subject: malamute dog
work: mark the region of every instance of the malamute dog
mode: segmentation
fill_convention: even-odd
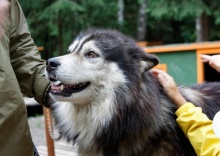
[[[158,64],[158,58],[154,55],[145,53],[142,49],[138,47],[134,41],[119,32],[113,30],[97,29],[90,29],[79,34],[70,46],[66,55],[49,59],[46,66],[47,75],[51,82],[51,97],[58,102],[51,106],[52,112],[56,126],[60,132],[67,141],[78,145],[79,154],[85,156],[170,156],[187,156],[196,155],[191,145],[175,121],[176,117],[174,113],[176,108],[172,102],[166,95],[158,82],[148,70]],[[204,112],[212,119],[214,115],[220,108],[220,83],[208,83],[210,84],[197,85],[187,88],[180,87],[180,90],[187,100],[193,102],[194,104],[202,107]]]

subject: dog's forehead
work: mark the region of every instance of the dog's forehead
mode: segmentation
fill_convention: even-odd
[[[71,52],[77,51],[81,50],[82,47],[89,42],[93,41],[94,44],[95,42],[97,46],[105,46],[105,48],[116,47],[114,46],[119,45],[115,43],[119,43],[116,40],[116,38],[120,38],[115,35],[114,35],[104,32],[100,33],[101,32],[97,33],[93,33],[81,35],[75,39],[71,45],[69,46],[68,51]]]
[[[117,56],[117,58],[124,59],[129,58],[127,57],[132,57],[138,53],[137,46],[135,42],[130,38],[117,31],[107,30],[92,30],[84,32],[83,32],[78,35],[73,42],[69,47],[68,51],[71,53],[79,52],[83,49],[88,49],[93,51],[97,51],[106,59],[111,60],[115,60],[115,56]]]
[[[81,38],[77,37],[69,47],[68,50],[71,52],[73,52],[77,50],[77,48],[79,48],[83,43],[86,39],[87,38],[89,37],[87,36],[85,36]]]
[[[68,49],[69,51],[73,51],[76,47],[79,42],[79,40],[77,39],[75,40],[74,41],[71,45],[70,45]]]

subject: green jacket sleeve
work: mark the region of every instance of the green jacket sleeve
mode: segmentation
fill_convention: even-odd
[[[11,0],[11,7],[10,16],[11,20],[10,37],[10,53],[11,63],[15,72],[18,81],[20,86],[20,88],[23,94],[28,97],[34,97],[36,101],[40,103],[40,104],[44,104],[44,102],[47,90],[49,87],[49,81],[45,78],[44,73],[45,65],[45,61],[42,60],[40,55],[35,44],[34,43],[29,31],[27,23],[21,8],[17,0]]]
[[[202,114],[202,110],[200,107],[196,107],[191,103],[186,103],[177,110],[176,115],[178,116],[177,121],[178,124],[188,138],[195,150],[198,156],[219,156],[220,154],[220,141],[214,133],[212,125],[212,121],[208,119],[208,118],[203,112]]]

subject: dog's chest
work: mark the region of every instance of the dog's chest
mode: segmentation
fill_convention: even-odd
[[[95,107],[77,107],[70,103],[60,103],[60,101],[58,105],[57,103],[53,113],[56,116],[54,116],[58,122],[57,121],[57,125],[61,133],[65,134],[66,135],[64,137],[68,140],[75,142],[79,144],[79,142],[82,146],[87,145],[85,146],[93,144],[95,137],[110,120],[111,116],[107,110],[104,110],[107,108]]]

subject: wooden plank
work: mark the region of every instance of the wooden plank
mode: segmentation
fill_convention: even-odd
[[[78,156],[77,149],[77,147],[75,146],[73,146],[62,141],[63,142],[58,141],[60,142],[55,142],[55,156]],[[48,156],[48,154],[47,147],[43,145],[39,146],[36,147],[40,155],[41,156]]]
[[[216,42],[205,42],[195,43],[179,44],[172,44],[157,46],[147,46],[142,48],[145,50],[145,52],[150,53],[154,53],[171,52],[181,52],[194,50],[207,49],[220,48],[220,42],[218,41],[214,41]]]
[[[52,122],[51,124],[52,119],[51,118],[50,109],[49,109],[45,107],[43,107],[43,111],[45,120],[45,128],[46,136],[47,148],[48,156],[55,156],[54,143],[54,142],[51,138],[49,132],[49,127],[53,128],[52,127]]]

